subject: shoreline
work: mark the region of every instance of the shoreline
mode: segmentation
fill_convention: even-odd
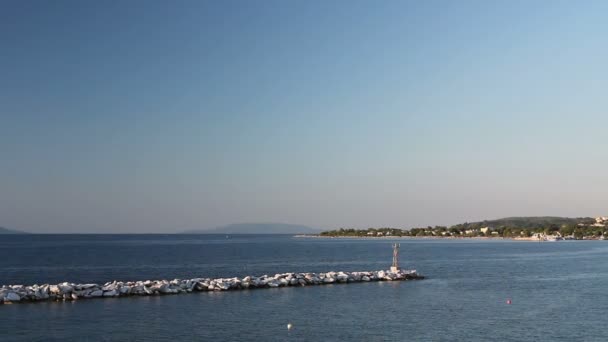
[[[365,239],[369,240],[378,239],[400,239],[423,240],[442,240],[446,239],[451,240],[505,240],[523,242],[559,242],[557,241],[553,241],[539,240],[538,238],[530,237],[457,237],[449,236],[451,237],[428,236],[327,236],[315,235],[299,234],[297,235],[293,235],[294,238],[309,238],[332,239]],[[604,241],[600,239],[578,239],[576,240],[558,240],[561,241]]]
[[[293,237],[298,238],[327,238],[331,239],[336,238],[343,238],[366,239],[428,239],[438,239],[436,240],[445,239],[473,239],[496,240],[518,240],[519,238],[490,237],[449,237],[427,236],[327,236],[315,235],[300,234],[296,235],[293,235]]]

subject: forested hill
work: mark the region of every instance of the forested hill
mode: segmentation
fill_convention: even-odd
[[[507,228],[514,228],[541,229],[553,226],[557,228],[565,226],[575,226],[580,223],[587,224],[594,224],[596,219],[588,217],[571,218],[565,217],[559,217],[543,216],[541,217],[511,217],[492,220],[486,220],[477,222],[463,223],[452,226],[451,228],[455,228],[460,230],[465,229],[478,229],[486,227],[494,228],[498,228],[502,227]]]

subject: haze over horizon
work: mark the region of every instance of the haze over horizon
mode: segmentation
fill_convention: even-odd
[[[282,222],[323,228],[384,226],[405,227],[444,225],[513,216],[595,216],[608,214],[604,201],[608,180],[601,170],[608,166],[606,155],[608,59],[607,1],[520,1],[489,2],[479,1],[403,1],[265,2],[227,1],[24,2],[11,0],[0,3],[0,222],[1,227],[36,232],[166,233],[244,222]]]

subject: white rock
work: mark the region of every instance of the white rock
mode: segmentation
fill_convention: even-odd
[[[103,295],[105,297],[112,297],[117,295],[117,292],[114,290],[110,290],[112,291],[104,292]]]
[[[17,302],[21,300],[21,298],[18,294],[13,292],[9,292],[5,297],[5,301]]]
[[[216,287],[223,291],[228,290],[230,288],[230,284],[225,282],[220,282],[216,284]]]
[[[116,289],[116,285],[114,284],[108,284],[110,285],[106,285],[102,287],[102,290],[105,291],[112,291]]]
[[[68,285],[60,285],[58,286],[62,294],[63,293],[68,293],[72,292],[73,288],[72,286]]]
[[[90,293],[91,298],[92,297],[100,297],[104,295],[102,294],[104,294],[102,290],[97,290]]]

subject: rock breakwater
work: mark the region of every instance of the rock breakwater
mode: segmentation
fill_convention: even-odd
[[[425,278],[417,274],[415,270],[400,270],[395,272],[385,271],[357,272],[298,273],[287,273],[277,274],[273,276],[265,275],[257,277],[253,276],[214,279],[208,278],[176,279],[171,280],[121,281],[115,281],[102,284],[78,284],[66,282],[54,285],[47,284],[26,286],[22,285],[3,285],[0,289],[0,304],[4,304],[45,301],[68,301],[95,298],[108,298],[134,296],[147,296],[175,294],[208,291],[245,290],[250,289],[322,285],[337,283],[347,283],[381,281],[397,281],[421,279]]]

